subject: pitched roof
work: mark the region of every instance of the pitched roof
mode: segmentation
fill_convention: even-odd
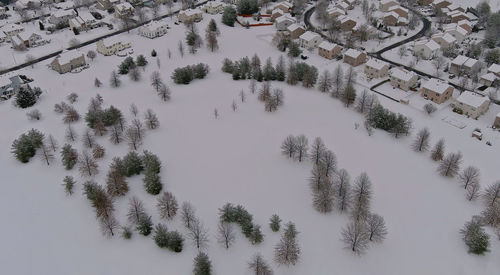
[[[408,81],[412,79],[412,78],[417,75],[413,72],[408,71],[403,69],[397,68],[393,68],[390,70],[390,74],[392,78],[393,77],[403,81]]]
[[[374,58],[371,58],[366,64],[365,66],[373,68],[377,70],[381,70],[382,69],[386,66],[388,66],[388,63],[385,62]]]
[[[334,49],[336,47],[340,47],[336,44],[325,41],[324,41],[319,44],[319,48],[326,49],[324,50],[330,51]]]
[[[354,49],[348,49],[344,54],[344,56],[346,56],[354,58],[357,58],[363,53],[359,51]]]
[[[489,99],[486,97],[480,96],[474,93],[469,91],[465,91],[456,99],[458,103],[459,102],[472,107],[477,108],[484,104],[485,102],[489,102]]]
[[[455,65],[461,66],[465,64],[469,58],[465,56],[461,55],[458,55],[458,56],[450,62]]]
[[[422,86],[424,88],[428,90],[430,90],[440,95],[442,94],[451,86],[445,82],[436,78],[431,78],[431,79],[425,82]]]
[[[496,74],[500,73],[500,65],[496,64],[492,64],[488,69],[489,72],[492,72]]]
[[[493,82],[497,78],[495,74],[490,72],[491,73],[488,73],[484,75],[481,76],[481,80],[482,79]]]
[[[59,64],[65,64],[69,63],[74,59],[80,58],[83,54],[83,56],[85,55],[81,52],[77,50],[70,50],[72,51],[68,51],[61,53],[59,57],[56,58],[59,60]]]
[[[304,29],[303,27],[295,23],[290,25],[287,28],[288,31],[293,32],[298,29],[300,28]]]
[[[306,32],[302,34],[299,38],[307,41],[310,41],[316,38],[321,38],[320,35],[314,32],[310,31],[306,31]]]
[[[440,49],[440,45],[436,42],[434,40],[430,40],[424,45],[426,46],[432,51],[438,50]]]

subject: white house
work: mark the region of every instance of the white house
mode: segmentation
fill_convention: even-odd
[[[460,43],[464,40],[467,35],[468,34],[466,30],[459,26],[451,26],[447,28],[445,26],[444,31],[445,33],[449,33],[451,35]]]
[[[486,86],[492,86],[497,80],[497,76],[493,73],[490,72],[490,73],[485,74],[480,77],[480,83]]]
[[[456,38],[454,38],[451,34],[447,33],[439,33],[432,36],[431,39],[438,43],[442,49],[446,49],[456,43]]]
[[[365,65],[364,71],[365,75],[369,78],[380,78],[388,76],[389,64],[385,62],[375,58],[371,58]]]
[[[77,29],[78,31],[92,29],[96,26],[97,21],[90,12],[81,10],[78,16],[69,20],[69,25],[71,29]]]
[[[301,46],[305,48],[312,49],[317,47],[322,41],[321,36],[318,34],[314,32],[310,31],[307,31],[299,37],[300,45]]]
[[[34,33],[22,32],[11,38],[11,42],[12,42],[14,48],[25,46],[26,47],[31,47],[38,46],[41,42],[42,38],[40,34]]]
[[[139,28],[139,34],[142,36],[153,39],[154,38],[162,36],[167,33],[168,28],[168,24],[164,22],[160,21],[153,21]]]
[[[77,15],[75,11],[71,9],[69,10],[58,10],[56,11],[49,17],[48,22],[55,25],[62,23],[66,23],[70,20],[69,19],[75,18]]]
[[[453,107],[461,110],[464,115],[477,119],[481,115],[487,112],[489,107],[490,101],[487,97],[478,95],[469,91],[465,91],[456,99],[454,104],[452,104]]]
[[[125,3],[119,3],[114,6],[115,12],[114,11],[114,16],[117,18],[125,18],[132,15],[134,11],[134,10],[133,6],[129,3],[127,2],[123,2]]]
[[[413,72],[409,71],[399,68],[392,68],[390,71],[390,81],[392,86],[407,91],[411,88],[415,86],[418,79],[418,76]]]
[[[131,47],[131,43],[129,42],[125,42],[120,40],[116,37],[112,37],[110,38],[102,39],[97,42],[96,44],[97,48],[97,52],[98,52],[106,56],[112,55],[118,52]]]
[[[185,22],[189,21],[196,22],[200,22],[203,18],[203,14],[201,10],[199,9],[188,9],[186,10],[180,11],[178,15],[178,20],[184,23]]]
[[[422,58],[427,60],[432,58],[437,55],[440,49],[440,45],[438,43],[433,40],[425,41],[427,40],[421,40],[414,43],[414,55],[418,55]]]
[[[455,74],[465,73],[469,73],[472,71],[476,71],[480,69],[481,64],[478,60],[461,55],[460,55],[455,58],[455,59],[451,61],[449,68],[449,72]]]
[[[500,78],[500,65],[498,64],[493,64],[489,67],[488,68],[488,72],[491,73],[495,74],[496,76]]]
[[[85,57],[83,53],[77,50],[73,50],[71,51],[63,52],[53,60],[50,64],[51,68],[56,71],[62,74],[66,73],[78,67],[80,67],[86,65],[86,62]]]
[[[24,27],[20,26],[22,25],[14,24],[7,24],[1,28],[1,31],[3,31],[7,37],[6,41],[9,41],[11,37],[12,37],[24,31]]]
[[[210,1],[206,4],[205,4],[203,8],[206,13],[211,14],[217,14],[222,13],[226,5],[225,3],[218,1]]]
[[[296,22],[296,20],[292,17],[288,15],[283,15],[285,16],[281,16],[275,19],[275,25],[276,29],[280,31],[284,31],[287,30],[288,27]]]

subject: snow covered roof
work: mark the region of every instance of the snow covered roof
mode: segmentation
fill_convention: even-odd
[[[295,23],[293,24],[292,24],[289,26],[287,28],[288,31],[293,32],[298,29],[301,28],[303,29],[303,27]]]
[[[388,63],[385,62],[377,59],[375,58],[371,58],[366,64],[367,67],[373,68],[377,70],[381,70],[382,69],[386,66],[388,66]]]
[[[399,19],[399,14],[395,13],[397,12],[392,11],[390,12],[388,12],[384,14],[384,18],[391,16],[392,16],[397,19],[398,17]]]
[[[11,80],[7,77],[4,76],[0,77],[0,87],[4,87],[12,85],[11,84]]]
[[[118,36],[111,36],[113,37],[109,37],[102,40],[103,44],[107,47],[108,47],[115,44],[120,43],[127,43],[127,41],[120,40]]]
[[[398,3],[394,0],[383,0],[379,3],[383,4],[387,4],[392,2],[396,4]]]
[[[469,58],[464,64],[465,67],[471,68],[479,62],[478,60],[471,58]]]
[[[341,8],[344,9],[348,9],[349,7],[350,6],[346,3],[344,2],[340,2],[336,4],[336,6]]]
[[[348,50],[344,53],[344,57],[345,56],[351,57],[356,59],[363,53],[359,51],[354,49],[350,49]]]
[[[126,10],[133,9],[133,7],[130,3],[126,2],[122,3],[119,3],[115,5],[115,7],[118,11],[122,11]]]
[[[457,102],[470,106],[474,108],[478,108],[484,104],[485,103],[490,101],[487,97],[481,96],[469,91],[464,91],[456,100]]]
[[[330,8],[326,11],[330,14],[338,13],[339,14],[345,15],[346,13],[345,11],[337,7],[332,7],[334,8]]]
[[[434,92],[440,95],[442,94],[451,86],[445,82],[439,79],[435,78],[432,78],[426,82],[421,86],[426,89]]]
[[[468,33],[467,30],[466,30],[459,26],[456,26],[456,27],[449,30],[446,32],[452,32],[454,31],[459,34],[465,37]]]
[[[319,44],[319,48],[321,48],[325,50],[330,51],[334,49],[335,47],[339,47],[338,45],[325,41],[324,41]]]
[[[281,23],[287,21],[291,22],[295,22],[295,19],[287,15],[283,16],[281,16],[275,19],[276,24],[277,23]]]
[[[85,55],[83,53],[77,50],[70,50],[72,51],[68,51],[61,53],[59,57],[57,57],[59,61],[59,64],[67,64],[71,62],[73,60]]]
[[[390,76],[406,82],[411,80],[416,74],[413,72],[408,71],[403,69],[397,68],[392,68],[390,71]]]
[[[82,11],[84,10],[80,11],[79,12],[79,17],[85,22],[94,21],[95,19],[93,15],[90,12],[86,11]]]
[[[400,10],[404,11],[404,12],[408,13],[408,9],[405,8],[398,5],[394,5],[396,6],[391,6],[389,9],[389,11]]]
[[[293,6],[291,3],[284,1],[277,3],[276,6],[280,6],[281,5],[287,8],[292,8]]]
[[[458,55],[456,58],[451,61],[451,65],[452,64],[456,65],[461,66],[465,64],[469,58],[465,56],[461,55]]]
[[[142,27],[143,28],[150,30],[155,30],[163,28],[168,26],[169,25],[165,22],[161,21],[151,21],[151,22],[147,24]]]
[[[200,9],[196,8],[197,9],[189,9],[179,12],[185,14],[187,16],[191,16],[199,14],[203,13],[202,12]]]
[[[72,16],[76,15],[75,11],[71,9],[72,10],[64,10],[60,9],[53,13],[52,16],[56,18],[60,18]]]
[[[484,74],[486,75],[481,76],[481,80],[482,79],[493,82],[497,78],[495,74],[490,72],[491,73]]]
[[[440,49],[440,45],[436,42],[434,40],[430,40],[424,45],[427,46],[431,51],[435,51]]]
[[[298,38],[308,41],[312,41],[312,40],[317,38],[321,38],[320,35],[314,32],[310,31],[307,31]]]
[[[17,31],[21,31],[25,29],[20,25],[16,24],[6,24],[8,25],[4,25],[2,28],[3,31],[6,32]]]
[[[272,11],[272,15],[277,14],[278,14],[278,13],[282,15],[285,13],[280,9],[277,8]]]
[[[450,34],[448,33],[442,33],[440,34],[435,35],[432,37],[439,37],[443,39],[445,41],[450,44],[456,42],[456,38]]]
[[[496,64],[492,64],[488,69],[488,72],[493,72],[491,73],[499,74],[500,72],[500,65]]]
[[[219,1],[211,1],[209,2],[205,5],[210,6],[214,8],[218,8],[217,7],[225,5],[225,4]]]
[[[446,7],[451,11],[453,11],[461,8],[463,9],[461,6],[455,3],[452,3],[448,6]]]
[[[456,23],[460,26],[461,25],[467,25],[471,27],[472,27],[472,23],[468,20],[464,19],[459,21]]]

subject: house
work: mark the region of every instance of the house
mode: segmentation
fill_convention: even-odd
[[[87,30],[95,28],[97,25],[97,21],[90,12],[81,10],[77,13],[79,14],[76,18],[69,19],[69,25],[71,29],[76,29],[79,31],[83,30]]]
[[[160,21],[151,21],[151,22],[139,28],[139,34],[142,36],[153,39],[159,37],[160,37],[166,34],[168,29],[168,24],[164,22]]]
[[[0,28],[0,43],[7,41],[8,38],[7,35],[3,32],[1,30]]]
[[[496,64],[492,64],[488,69],[487,71],[490,73],[492,73],[496,75],[496,76],[500,78],[500,65]]]
[[[395,12],[388,12],[384,14],[383,19],[383,23],[387,26],[396,26],[398,23],[399,15]]]
[[[279,17],[285,14],[284,13],[281,9],[274,9],[272,12],[270,19],[271,22],[273,22]]]
[[[212,15],[217,14],[223,13],[223,11],[226,6],[226,4],[222,2],[218,1],[211,1],[206,4],[203,6],[205,12]]]
[[[347,13],[343,10],[337,7],[333,7],[328,9],[327,12],[329,16],[329,17],[334,19],[340,16],[345,16],[346,14]]]
[[[0,100],[4,100],[9,98],[16,93],[22,88],[32,89],[31,88],[27,83],[31,81],[33,81],[28,79],[23,75],[16,75],[11,77],[5,76],[7,75],[3,75],[1,76],[0,77]]]
[[[339,16],[338,19],[340,23],[341,29],[344,32],[348,32],[353,30],[353,29],[356,25],[357,24],[356,21],[351,18],[347,16]]]
[[[469,20],[463,19],[465,20],[461,20],[456,23],[458,26],[467,31],[467,34],[470,34],[472,30],[473,26],[471,22]]]
[[[68,23],[69,19],[75,18],[77,15],[75,11],[71,9],[67,10],[57,10],[53,13],[51,15],[48,20],[48,22],[55,25],[63,23]]]
[[[22,25],[14,24],[8,24],[4,26],[1,29],[5,34],[7,37],[6,41],[9,41],[11,37],[12,37],[24,31],[24,27],[20,26]]]
[[[428,6],[432,4],[433,2],[433,0],[419,0],[417,1],[419,5],[424,6]]]
[[[28,33],[22,32],[11,38],[11,42],[12,42],[14,48],[23,47],[28,47],[26,48],[33,47],[39,45],[42,39],[41,35],[40,35],[36,33]]]
[[[334,7],[336,7],[345,11],[349,10],[349,4],[348,4],[344,2],[340,1],[339,3],[338,1]]]
[[[388,12],[395,12],[401,17],[407,18],[408,16],[408,9],[402,7],[398,5],[396,6],[392,6],[390,7]]]
[[[305,34],[305,28],[297,24],[293,24],[289,26],[288,25],[287,31],[289,32],[289,36],[291,40],[296,39],[300,37],[304,32]]]
[[[420,91],[421,96],[438,104],[440,104],[446,101],[451,98],[453,94],[454,88],[445,82],[439,79],[435,78],[431,78],[431,79],[422,84]]]
[[[432,40],[439,44],[442,49],[446,49],[452,46],[456,43],[456,38],[454,38],[451,34],[447,33],[438,33],[440,34],[436,34],[431,37]]]
[[[0,15],[2,15],[6,13],[6,7],[0,6]]]
[[[295,23],[295,19],[292,17],[288,15],[278,17],[275,21],[275,25],[276,29],[280,31],[284,31],[287,30],[288,27],[294,23]]]
[[[481,96],[469,91],[465,91],[454,101],[456,102],[452,104],[452,108],[453,107],[460,110],[463,114],[472,118],[476,119],[483,114],[487,112],[489,107],[490,101],[487,97]]]
[[[393,0],[381,0],[379,6],[379,10],[383,12],[388,12],[390,8],[390,7],[399,5],[399,3],[397,1]]]
[[[389,64],[383,61],[379,60],[375,58],[371,58],[365,65],[364,70],[365,75],[369,78],[373,79],[374,78],[382,78],[388,76]]]
[[[107,10],[111,8],[115,5],[121,2],[119,1],[121,0],[97,0],[96,8],[102,10]]]
[[[390,78],[390,82],[393,87],[399,88],[405,91],[407,91],[411,88],[415,86],[418,79],[418,75],[413,72],[408,71],[404,69],[396,68],[392,68],[389,72]]]
[[[318,47],[322,40],[320,35],[314,32],[310,31],[306,31],[306,32],[299,36],[300,46],[301,46],[308,49],[312,49]]]
[[[352,34],[356,36],[359,39],[361,39],[361,34],[360,30],[363,29],[366,35],[366,39],[372,39],[376,37],[377,33],[377,28],[374,27],[370,25],[365,24],[361,25],[360,24],[356,24],[356,25],[352,30]]]
[[[433,4],[434,8],[436,9],[440,9],[447,8],[450,4],[451,6],[451,2],[447,0],[435,0]]]
[[[427,59],[425,60],[431,59],[438,54],[438,53],[440,49],[441,48],[439,44],[433,40],[425,41],[427,40],[421,40],[414,43],[414,53],[415,55],[419,55],[422,59]]]
[[[179,12],[178,16],[178,20],[181,22],[185,23],[186,22],[200,22],[203,18],[203,13],[198,9],[188,9],[180,12]]]
[[[97,42],[96,44],[97,48],[97,52],[98,52],[106,56],[112,55],[118,52],[131,47],[131,43],[129,42],[124,42],[115,37],[111,37],[111,38],[102,39]]]
[[[456,23],[462,20],[469,20],[471,19],[468,15],[463,12],[459,11],[455,11],[447,13],[448,20],[453,23]]]
[[[61,74],[67,73],[76,68],[86,65],[85,57],[83,53],[77,50],[70,51],[64,52],[58,56],[50,63],[50,67]]]
[[[354,0],[344,0],[342,1],[348,5],[348,9],[350,10],[354,9],[354,7],[356,3],[356,1]]]
[[[480,82],[481,84],[489,87],[494,85],[493,84],[497,81],[497,76],[493,73],[488,73],[486,74],[481,76],[480,78]]]
[[[114,16],[117,18],[125,18],[129,17],[133,15],[134,10],[133,6],[129,3],[127,2],[123,2],[125,3],[119,3],[114,6],[115,12],[114,11]]]
[[[458,75],[464,73],[468,73],[479,70],[481,65],[479,61],[478,60],[461,55],[459,55],[451,62],[449,68],[449,72]]]
[[[292,11],[293,5],[291,3],[284,1],[279,3],[273,8],[278,9],[282,10],[285,13],[290,13],[288,12]]]
[[[16,1],[13,7],[14,10],[35,9],[41,7],[42,3],[38,0],[19,0],[17,1]]]
[[[335,58],[340,55],[342,48],[342,47],[336,44],[331,43],[326,41],[324,41],[320,43],[318,47],[318,54],[323,57],[328,59],[332,59]]]
[[[343,62],[349,64],[354,67],[355,67],[362,64],[366,62],[367,57],[366,53],[353,49],[349,49],[344,53]]]
[[[493,126],[496,126],[494,127],[499,128],[500,126],[500,113],[498,113],[495,118],[495,120],[493,124]]]
[[[454,37],[458,43],[460,43],[464,40],[467,35],[467,31],[461,27],[459,26],[454,27],[452,26],[447,27],[449,28],[444,28],[445,33],[448,33]]]
[[[456,3],[452,3],[446,7],[449,11],[456,11],[465,12],[466,10],[461,6]]]

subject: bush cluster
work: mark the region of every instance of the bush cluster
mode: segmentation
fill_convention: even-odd
[[[173,73],[171,78],[173,79],[176,84],[189,84],[192,80],[197,79],[202,79],[206,77],[206,76],[209,72],[209,66],[205,64],[201,63],[198,64],[184,67],[178,68],[175,69]]]

